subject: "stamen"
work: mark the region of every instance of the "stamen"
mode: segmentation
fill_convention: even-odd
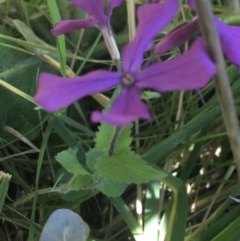
[[[125,85],[125,87],[133,85],[134,81],[134,79],[132,75],[129,74],[125,75],[122,79],[122,83],[124,87]]]

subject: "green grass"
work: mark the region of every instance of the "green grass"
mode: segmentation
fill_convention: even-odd
[[[95,175],[87,163],[89,150],[94,147],[98,126],[90,122],[90,114],[94,109],[102,110],[101,96],[96,100],[89,96],[66,109],[49,115],[34,102],[33,97],[37,88],[36,84],[40,72],[45,71],[65,76],[80,75],[98,69],[116,69],[115,63],[111,60],[102,38],[97,29],[89,29],[54,38],[49,31],[56,22],[67,17],[76,18],[85,18],[85,13],[69,6],[67,0],[56,2],[51,0],[17,1],[6,0],[0,3],[0,14],[3,8],[5,16],[12,20],[18,19],[26,24],[20,27],[5,18],[0,18],[0,216],[0,241],[13,240],[37,240],[49,215],[58,208],[68,208],[80,214],[90,227],[91,231],[88,241],[123,241],[127,240],[178,241],[235,241],[239,239],[239,224],[240,206],[229,197],[238,197],[239,187],[238,177],[213,82],[201,90],[181,93],[179,92],[163,93],[158,97],[146,101],[154,118],[152,122],[140,121],[132,130],[131,148],[137,153],[152,167],[159,172],[159,180],[154,180],[140,185],[130,184],[120,197],[109,197],[100,192],[99,186],[103,185],[101,177]],[[86,177],[76,177],[66,171],[55,159],[57,154],[70,148],[77,150],[76,156],[82,168],[93,176],[93,181],[89,184]],[[135,25],[127,22],[127,7],[125,3],[113,12],[112,23],[117,43],[120,49],[129,39],[129,29]],[[226,62],[227,69],[238,114],[240,117],[240,81],[238,68]],[[231,6],[224,1],[214,1],[214,10],[224,22],[240,25],[239,15],[233,15]],[[181,1],[182,9],[171,24],[165,29],[164,34],[177,24],[191,19],[193,13],[185,6],[185,1]],[[170,51],[167,57],[171,57],[183,52],[184,47]],[[106,100],[112,97],[113,91],[105,92]],[[142,212],[137,213],[136,208],[139,204]],[[34,32],[30,35],[24,35],[30,30]],[[34,149],[33,144],[40,150]],[[157,39],[163,37],[162,33]]]

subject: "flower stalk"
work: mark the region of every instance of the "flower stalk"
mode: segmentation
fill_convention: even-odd
[[[112,29],[102,28],[101,30],[104,40],[104,41],[106,45],[110,55],[113,61],[117,62],[118,63],[120,59],[120,54],[117,46],[116,43],[115,39],[111,30]]]
[[[115,132],[114,134],[109,148],[108,155],[111,156],[113,155],[115,146],[117,142],[117,140],[119,136],[121,130],[121,126],[117,126],[119,127],[116,127]]]
[[[240,179],[240,131],[233,97],[226,69],[223,55],[222,51],[212,12],[211,3],[207,0],[195,0],[197,10],[200,24],[204,38],[206,46],[208,50],[210,55],[215,63],[217,68],[216,81],[216,90],[221,108],[222,114],[229,139],[233,155],[235,160],[239,179]]]

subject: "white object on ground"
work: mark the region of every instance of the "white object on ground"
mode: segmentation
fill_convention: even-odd
[[[86,241],[89,235],[90,231],[89,227],[82,219],[78,214],[68,209],[58,209],[51,214],[46,223],[40,237],[39,241]]]

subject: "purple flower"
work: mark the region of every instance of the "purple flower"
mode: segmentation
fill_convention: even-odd
[[[199,28],[199,24],[197,19],[192,20],[194,21],[189,22],[185,22],[180,24],[170,31],[167,34],[160,42],[156,44],[155,49],[155,53],[161,55],[165,53],[169,50],[175,47],[177,47],[183,44],[191,38],[196,32]]]
[[[99,29],[110,29],[110,17],[114,8],[119,6],[124,1],[122,0],[109,0],[108,3],[106,14],[106,16],[104,12],[104,5],[103,0],[70,0],[72,3],[90,15],[87,19],[81,20],[64,20],[57,23],[55,27],[51,31],[54,36],[67,33],[83,28],[95,27]]]
[[[118,85],[121,85],[121,92],[110,108],[108,113],[96,111],[92,113],[92,121],[96,122],[105,121],[111,124],[120,126],[126,125],[139,118],[150,120],[151,117],[147,107],[141,100],[141,93],[143,89],[153,89],[161,92],[177,90],[191,90],[203,87],[209,82],[216,72],[215,66],[208,57],[204,48],[202,39],[198,39],[191,47],[190,50],[178,58],[170,61],[154,64],[139,71],[143,61],[144,52],[148,50],[155,35],[160,31],[168,24],[178,11],[179,5],[177,0],[167,0],[158,4],[147,4],[139,7],[137,13],[139,21],[135,38],[128,44],[124,48],[122,54],[122,73],[99,70],[95,71],[83,76],[70,79],[44,73],[40,75],[38,92],[35,98],[36,102],[43,106],[47,111],[55,111],[66,106],[83,97],[92,94],[105,91]]]
[[[115,42],[113,38],[110,23],[110,19],[112,12],[114,8],[120,6],[124,0],[109,0],[107,8],[106,15],[104,13],[104,5],[103,0],[71,0],[72,3],[90,15],[87,19],[81,20],[64,20],[57,23],[51,32],[55,36],[67,33],[83,28],[95,27],[101,30],[105,42],[112,59],[120,59],[120,55]]]
[[[240,27],[234,26],[230,26],[226,24],[221,21],[214,15],[214,20],[219,36],[222,49],[224,53],[230,62],[236,65],[240,66],[240,49],[239,45],[240,41]],[[162,54],[166,52],[170,49],[181,45],[185,42],[189,40],[196,32],[199,28],[198,18],[196,16],[191,22],[180,25],[175,28],[166,35],[156,46],[156,54]],[[188,4],[192,10],[196,10],[195,2],[192,0],[188,0]]]

